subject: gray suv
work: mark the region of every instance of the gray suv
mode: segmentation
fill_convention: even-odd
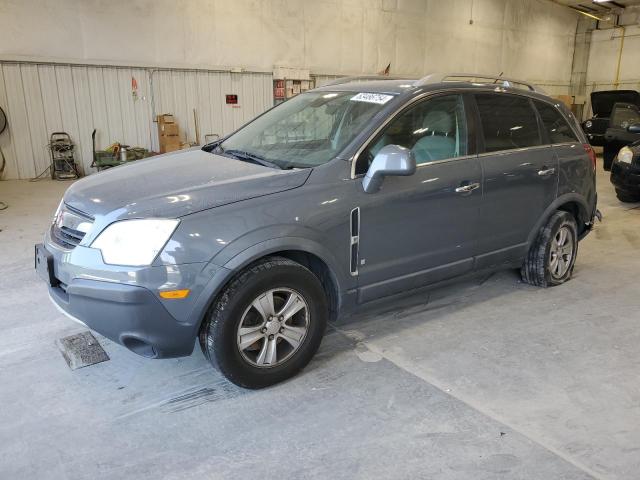
[[[590,231],[596,212],[595,156],[573,115],[561,104],[526,83],[484,77],[432,75],[417,81],[345,79],[300,95],[268,111],[225,138],[200,149],[182,151],[114,168],[78,181],[67,190],[42,244],[35,245],[35,268],[48,284],[51,300],[63,313],[136,353],[151,358],[191,355],[196,338],[208,360],[235,384],[250,388],[264,387],[291,377],[308,363],[320,345],[326,323],[371,301],[478,272],[520,267],[524,281],[543,287],[561,284],[571,277],[579,241]]]

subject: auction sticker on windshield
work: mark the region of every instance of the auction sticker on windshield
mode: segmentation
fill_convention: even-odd
[[[349,100],[354,101],[365,102],[379,104],[384,104],[393,98],[393,95],[380,94],[372,93],[359,93]]]

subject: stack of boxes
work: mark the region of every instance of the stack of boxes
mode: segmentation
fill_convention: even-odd
[[[181,144],[178,125],[172,114],[160,114],[157,118],[159,143],[160,153],[165,153],[175,151],[181,149]]]

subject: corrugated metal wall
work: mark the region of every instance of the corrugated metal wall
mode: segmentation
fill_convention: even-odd
[[[158,150],[156,125],[153,120],[153,102],[157,113],[173,113],[179,121],[182,141],[195,142],[194,108],[198,119],[201,143],[205,141],[205,134],[225,135],[273,105],[271,74],[172,70],[151,70],[138,68],[0,63],[0,105],[8,116],[9,129],[0,136],[0,144],[7,162],[2,179],[32,178],[44,171],[49,164],[48,144],[50,134],[55,131],[67,131],[76,145],[76,159],[85,174],[91,173],[92,149],[90,132],[97,128],[96,142],[98,150],[116,142]],[[225,94],[238,94],[238,106],[225,105]],[[136,79],[138,86],[137,100],[132,94],[131,77]]]

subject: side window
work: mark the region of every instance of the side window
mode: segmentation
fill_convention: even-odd
[[[398,145],[412,150],[418,165],[440,160],[467,155],[467,127],[462,95],[448,95],[426,100],[410,108],[391,121],[360,155],[356,167],[356,174],[365,174],[368,168],[376,154],[386,145]]]
[[[505,94],[477,94],[476,99],[484,135],[485,151],[491,152],[529,147],[541,145],[541,140],[536,115],[528,98]]]
[[[577,142],[578,140],[575,134],[561,113],[553,106],[544,102],[538,101],[533,101],[541,117],[545,129],[552,144],[558,143]]]

